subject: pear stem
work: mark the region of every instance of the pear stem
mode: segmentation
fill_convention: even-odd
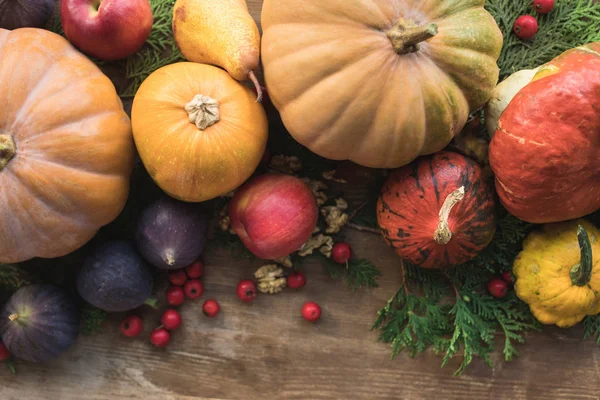
[[[262,102],[263,96],[263,92],[260,84],[254,72],[255,71],[250,71],[249,76],[250,80],[254,83],[255,89],[257,93],[257,97],[256,102]]]

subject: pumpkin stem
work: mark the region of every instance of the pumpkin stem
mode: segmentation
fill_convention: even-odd
[[[577,234],[581,256],[580,263],[572,267],[570,271],[570,275],[573,285],[580,286],[584,286],[588,284],[591,279],[593,263],[592,262],[592,249],[590,240],[588,235],[584,228],[580,225],[578,225]]]
[[[4,169],[8,163],[16,154],[16,145],[12,136],[8,134],[0,134],[0,172]]]
[[[255,71],[250,71],[249,76],[250,79],[254,85],[257,93],[257,97],[256,102],[260,103],[261,101],[262,103],[263,96],[263,92],[260,84],[254,72]]]
[[[418,44],[435,36],[438,32],[438,26],[433,23],[421,26],[416,25],[413,21],[407,20],[401,18],[395,26],[386,33],[391,42],[397,54],[401,55],[419,51],[420,47]]]
[[[218,101],[210,97],[199,94],[194,97],[194,99],[185,106],[185,110],[188,114],[190,122],[196,125],[200,130],[204,130],[220,121],[219,103]]]
[[[19,316],[19,315],[15,313],[16,314],[12,314],[7,318],[11,321],[13,321],[18,320]]]
[[[452,233],[449,227],[448,219],[451,211],[458,202],[464,198],[465,190],[463,185],[461,187],[448,195],[444,201],[439,213],[439,222],[437,228],[434,233],[433,238],[438,244],[445,245],[452,239]]]

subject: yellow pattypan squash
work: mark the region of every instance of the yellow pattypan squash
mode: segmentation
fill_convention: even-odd
[[[528,304],[534,316],[543,324],[555,324],[560,327],[570,327],[581,321],[586,316],[600,313],[600,241],[600,232],[594,225],[584,220],[578,220],[544,225],[541,230],[530,233],[524,242],[523,249],[514,261],[513,272],[516,278],[515,289],[518,297]]]

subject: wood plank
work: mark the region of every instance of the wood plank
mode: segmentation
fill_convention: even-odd
[[[207,273],[205,279],[206,292],[202,298],[181,308],[185,324],[174,335],[171,345],[165,350],[154,349],[147,339],[152,328],[158,324],[159,313],[144,309],[145,330],[139,339],[127,339],[119,334],[118,323],[124,314],[113,315],[102,334],[81,337],[75,346],[59,359],[44,366],[19,362],[18,376],[0,368],[0,400],[111,400],[123,398],[157,400],[237,399],[432,399],[463,399],[469,397],[480,399],[598,399],[596,383],[600,377],[600,351],[594,341],[583,341],[580,327],[564,330],[553,328],[529,336],[527,346],[521,346],[521,357],[510,363],[503,363],[499,352],[494,355],[495,368],[491,369],[478,360],[459,379],[451,376],[461,360],[454,360],[444,369],[440,368],[441,359],[430,352],[413,360],[403,353],[395,360],[389,360],[390,348],[376,341],[377,333],[369,330],[378,310],[401,284],[397,257],[379,236],[349,231],[345,234],[357,256],[371,259],[384,273],[379,288],[352,293],[343,282],[330,279],[316,260],[308,259],[303,268],[308,278],[308,285],[300,291],[289,290],[274,296],[260,295],[253,304],[242,304],[235,295],[235,286],[240,279],[251,276],[258,264],[232,258],[224,249],[206,253]],[[324,315],[316,325],[306,322],[300,316],[301,304],[309,299],[323,305]],[[215,320],[204,317],[201,311],[201,302],[213,297],[221,303],[222,312]],[[261,0],[248,0],[249,10],[258,22],[260,16]],[[163,293],[164,285],[156,291]]]

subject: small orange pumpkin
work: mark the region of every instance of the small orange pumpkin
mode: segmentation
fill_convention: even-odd
[[[225,71],[216,67],[199,63],[181,62],[163,67],[151,74],[140,87],[134,99],[132,111],[133,134],[139,154],[148,172],[159,187],[172,197],[183,201],[198,202],[209,200],[234,190],[250,177],[258,166],[266,147],[268,128],[266,113],[261,105],[255,101],[256,95],[248,88],[237,82]]]
[[[35,257],[52,258],[65,255],[77,249],[91,239],[101,227],[114,220],[123,209],[129,193],[129,182],[135,153],[130,121],[111,81],[90,61],[60,36],[45,30],[33,28],[24,28],[11,31],[0,29],[0,157],[0,263],[24,261]]]

